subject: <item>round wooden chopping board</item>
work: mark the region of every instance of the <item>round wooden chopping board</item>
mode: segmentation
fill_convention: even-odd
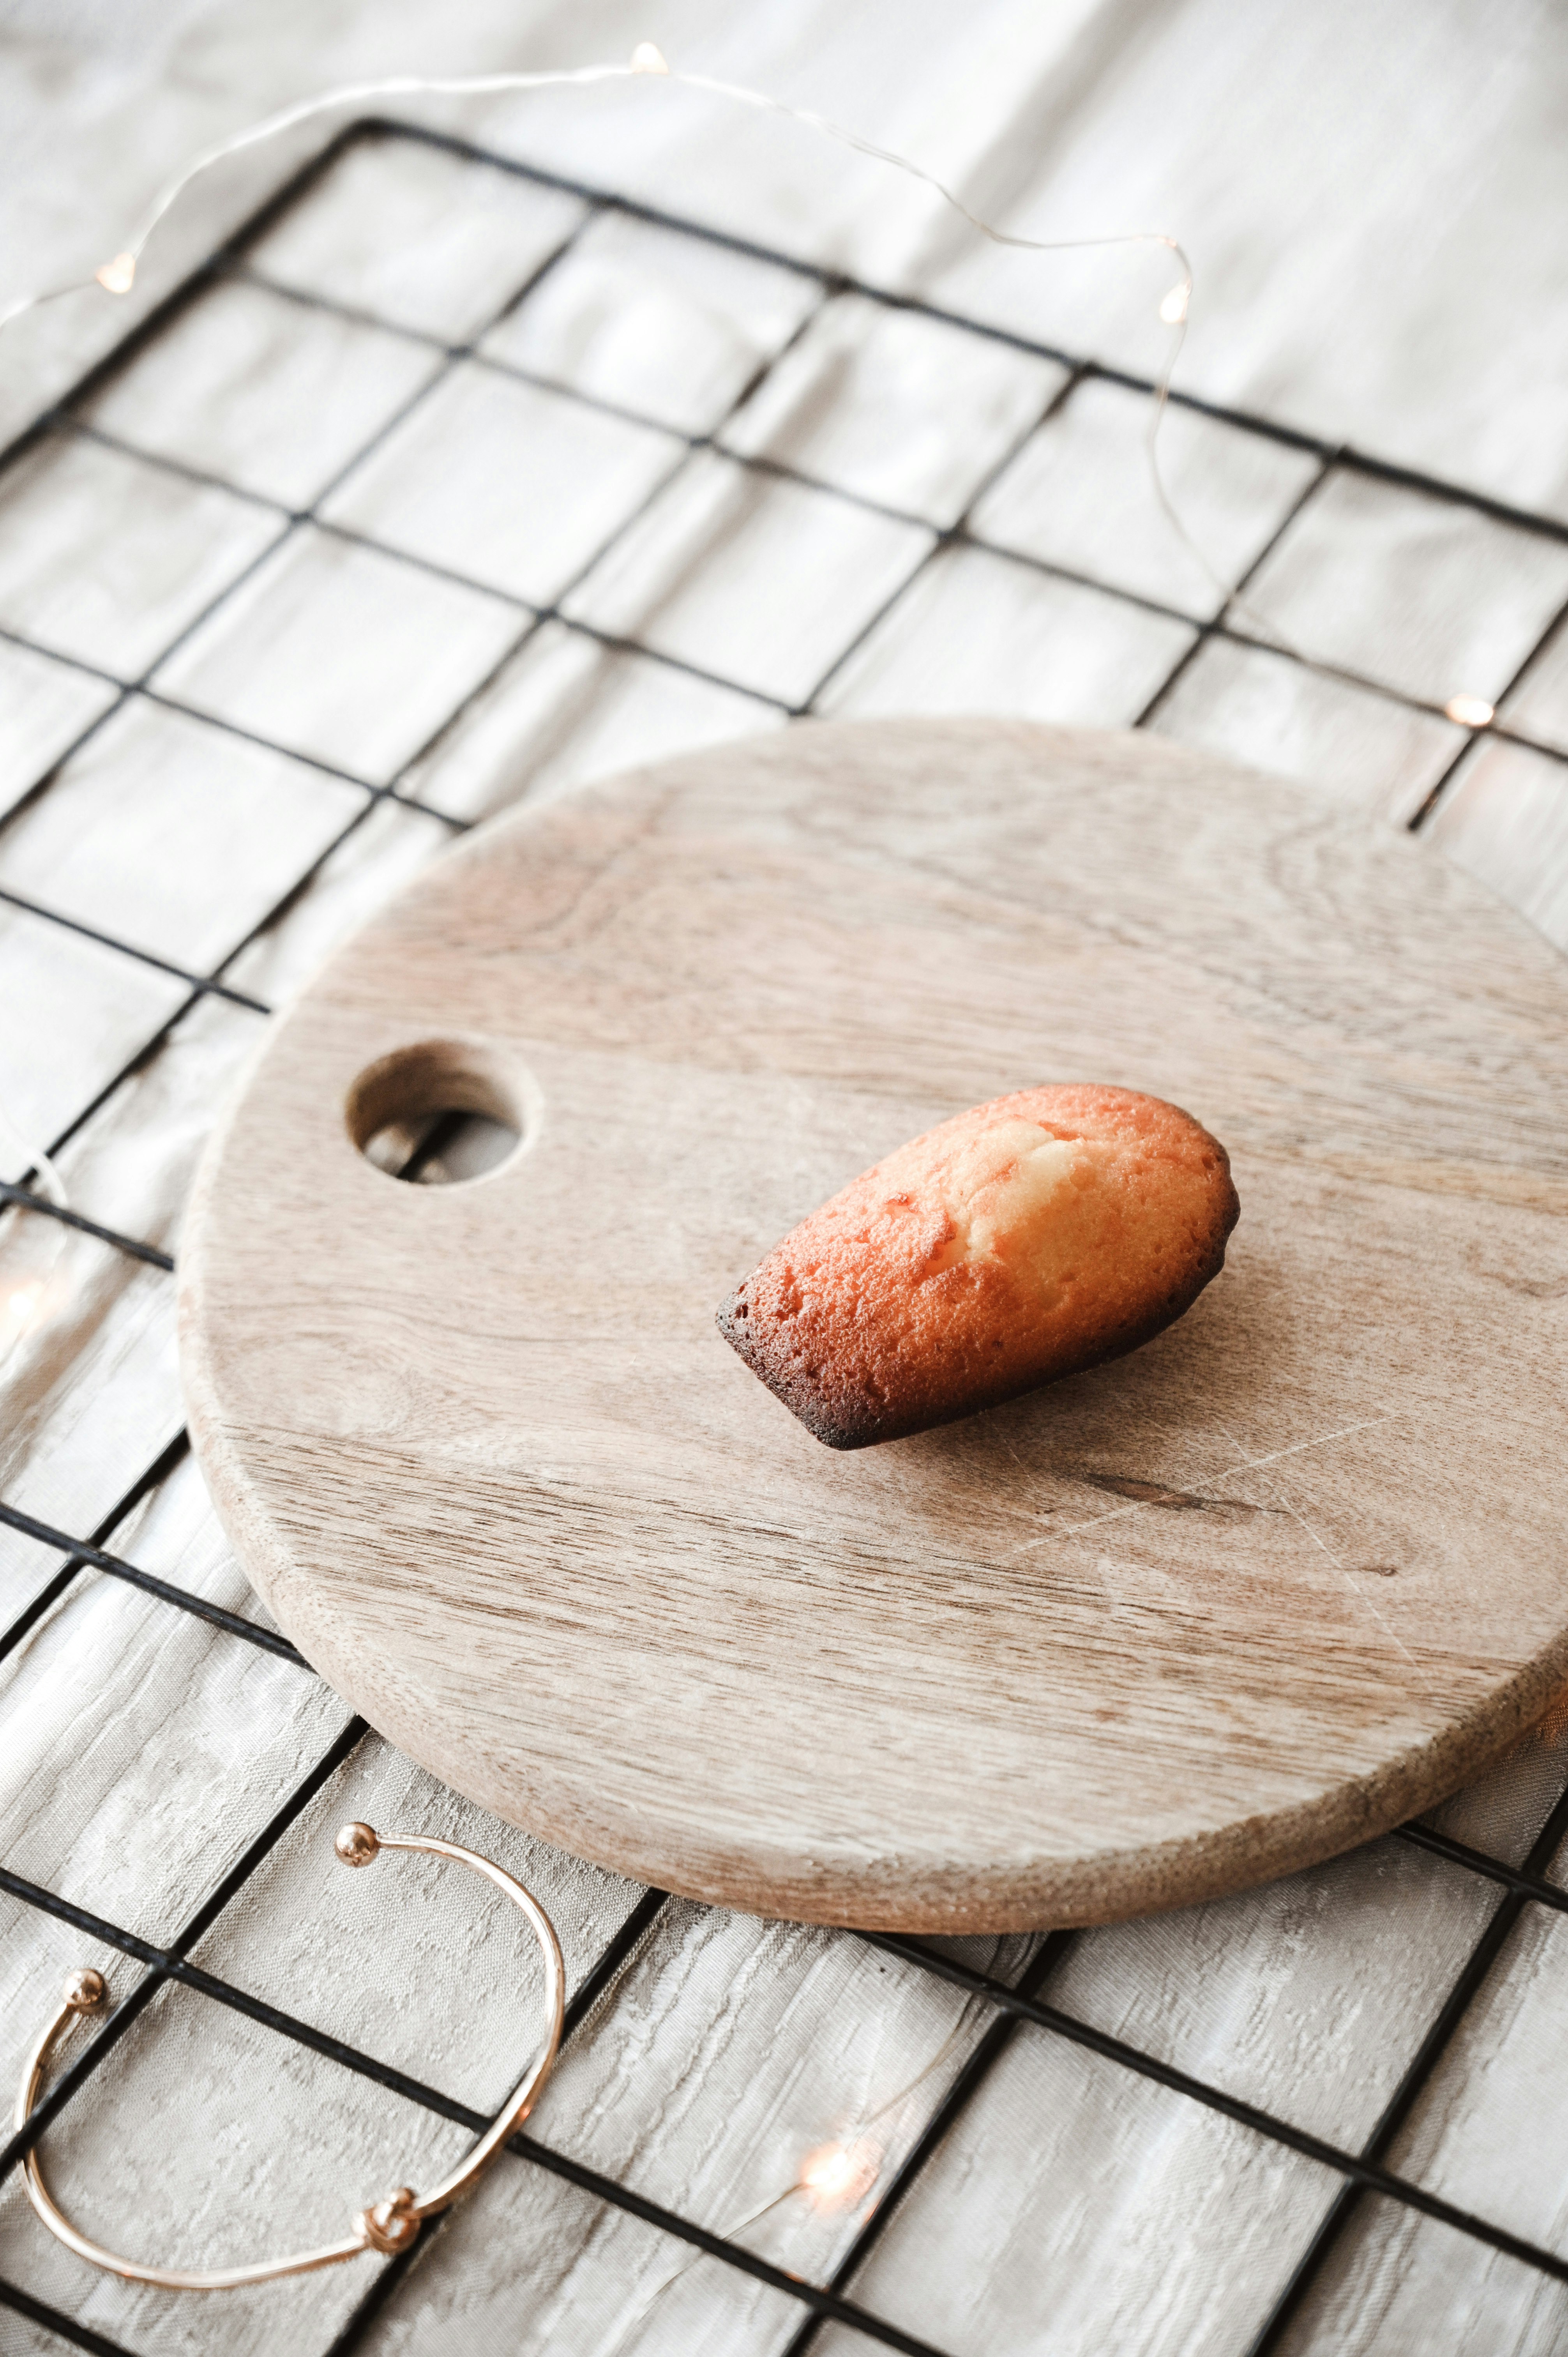
[[[1431,850],[1296,791],[1144,737],[928,720],[805,727],[682,759],[487,826],[419,878],[333,960],[271,1037],[207,1156],[181,1257],[184,1368],[199,1456],[254,1585],[311,1662],[388,1737],[472,1799],[585,1857],[698,1898],[803,1919],[952,1932],[1090,1921],[1199,1899],[1341,1849],[1434,1802],[1522,1731],[1568,1674],[1568,963]],[[752,1376],[714,1329],[718,1303],[792,1223],[873,1160],[953,1112],[1023,1085],[1082,1077],[1158,1093],[1189,1109],[1230,1147],[1243,1211],[1224,1270],[1183,1320],[1134,1355],[960,1425],[856,1454],[825,1449]],[[411,1104],[511,1108],[524,1138],[510,1162],[465,1186],[399,1184],[354,1143]]]

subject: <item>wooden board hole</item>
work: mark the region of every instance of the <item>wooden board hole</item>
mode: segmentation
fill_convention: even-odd
[[[346,1117],[350,1136],[360,1153],[377,1168],[398,1180],[427,1186],[465,1185],[497,1172],[509,1164],[523,1142],[526,1125],[522,1090],[506,1058],[484,1042],[439,1039],[419,1042],[380,1058],[358,1076],[349,1092]]]

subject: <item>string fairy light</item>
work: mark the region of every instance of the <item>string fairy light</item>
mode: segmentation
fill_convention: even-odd
[[[807,2151],[788,2185],[722,2230],[728,2241],[784,2204],[804,2195],[817,2212],[855,2210],[871,2195],[888,2154],[886,2147],[865,2133],[913,2094],[940,2066],[967,2030],[975,2005],[967,1998],[947,2036],[915,2076],[871,2112],[862,2111],[849,2128]],[[615,2357],[666,2292],[695,2266],[704,2254],[693,2251],[669,2271],[646,2293],[603,2352],[603,2357]]]
[[[554,89],[587,89],[635,79],[659,81],[800,125],[928,187],[977,233],[999,247],[1039,254],[1144,246],[1169,252],[1181,272],[1156,306],[1158,318],[1171,332],[1171,342],[1154,385],[1145,450],[1153,492],[1167,522],[1228,608],[1248,620],[1268,642],[1305,662],[1312,662],[1277,622],[1240,595],[1208,555],[1173,500],[1160,463],[1159,436],[1188,326],[1196,285],[1194,269],[1179,237],[1163,229],[1140,229],[1084,237],[1037,239],[1001,229],[972,210],[950,187],[924,167],[815,111],[800,108],[745,85],[671,68],[655,42],[639,41],[627,62],[535,72],[509,71],[462,77],[398,75],[341,86],[286,106],[200,151],[160,190],[128,244],[88,276],[16,297],[0,311],[0,330],[36,307],[95,286],[116,298],[133,291],[145,248],[160,223],[192,183],[223,161],[327,113],[379,101],[427,96],[483,97]],[[1444,707],[1448,717],[1472,729],[1490,726],[1496,714],[1484,697],[1457,694]]]
[[[11,1347],[32,1329],[46,1295],[46,1283],[41,1277],[15,1281],[0,1290],[0,1361],[7,1354]]]
[[[1276,622],[1243,598],[1209,557],[1177,510],[1160,465],[1159,436],[1190,318],[1197,278],[1181,239],[1165,229],[1137,229],[1082,237],[1040,239],[1001,229],[972,210],[953,189],[923,166],[812,110],[798,107],[748,86],[671,67],[655,42],[637,43],[628,61],[533,72],[511,71],[458,77],[400,75],[346,84],[284,107],[197,153],[158,193],[128,244],[89,275],[16,297],[0,311],[0,330],[36,307],[94,286],[116,298],[132,293],[147,244],[165,218],[192,183],[225,160],[328,113],[385,100],[430,96],[484,97],[555,89],[588,89],[635,79],[658,81],[799,125],[926,186],[978,234],[1002,248],[1039,254],[1144,246],[1169,252],[1181,272],[1156,305],[1158,320],[1172,332],[1165,358],[1154,384],[1145,450],[1154,495],[1167,522],[1228,607],[1248,619],[1268,641],[1304,662],[1311,662]],[[1449,717],[1471,728],[1487,727],[1496,715],[1484,698],[1463,693],[1444,705]]]
[[[54,1307],[59,1269],[67,1246],[68,1232],[61,1224],[57,1229],[54,1253],[45,1275],[20,1277],[0,1286],[0,1365],[14,1348],[44,1323]],[[29,1144],[0,1102],[0,1133],[24,1158],[24,1170],[36,1174],[39,1192],[61,1211],[70,1210],[70,1197],[53,1160],[41,1148]]]
[[[800,2188],[814,2197],[819,2207],[854,2209],[874,2186],[885,2157],[882,2148],[865,2137],[848,2141],[835,2140],[812,2149],[801,2163],[799,2180]]]
[[[8,1140],[13,1148],[26,1157],[27,1166],[38,1174],[42,1191],[60,1209],[70,1209],[70,1199],[58,1169],[50,1157],[38,1146],[29,1142],[6,1112],[4,1103],[0,1101],[0,1135]]]
[[[1132,230],[1089,237],[1036,239],[1000,229],[973,211],[955,192],[925,167],[811,110],[800,108],[750,87],[671,68],[656,43],[641,40],[626,62],[537,72],[509,71],[465,77],[392,76],[341,86],[286,106],[200,151],[159,191],[129,242],[89,275],[16,296],[0,311],[0,331],[32,310],[95,286],[115,298],[132,293],[145,248],[161,222],[192,183],[223,161],[329,112],[393,99],[431,96],[478,97],[568,88],[585,89],[645,77],[793,123],[925,185],[979,234],[1002,248],[1040,253],[1145,246],[1167,251],[1182,272],[1158,305],[1158,317],[1175,333],[1155,384],[1146,449],[1155,495],[1169,522],[1222,596],[1229,590],[1175,508],[1160,470],[1156,440],[1185,336],[1195,280],[1189,259],[1177,236],[1162,230]]]

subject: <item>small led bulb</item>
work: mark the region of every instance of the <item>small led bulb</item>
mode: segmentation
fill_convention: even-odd
[[[20,1339],[40,1322],[38,1314],[46,1298],[43,1280],[31,1279],[17,1282],[0,1293],[0,1345],[7,1345]]]
[[[1187,318],[1190,290],[1189,283],[1184,280],[1172,286],[1162,299],[1158,307],[1159,317],[1165,324],[1174,326],[1183,323]]]
[[[837,2140],[812,2149],[801,2164],[799,2184],[814,2197],[819,2206],[853,2206],[862,2199],[875,2180],[881,2156],[875,2146],[864,2138],[849,2144]]]
[[[808,2156],[801,2168],[801,2183],[810,2190],[830,2198],[843,2190],[850,2177],[852,2167],[848,2152],[843,2146],[834,2144],[819,2147]]]
[[[641,41],[634,48],[631,58],[631,71],[637,74],[668,75],[671,70],[660,48],[651,41]]]
[[[108,292],[118,295],[129,292],[133,287],[136,267],[136,255],[127,252],[119,253],[99,269],[94,274],[97,281]]]
[[[1477,695],[1461,693],[1451,697],[1444,705],[1445,716],[1458,725],[1477,729],[1489,726],[1495,717],[1495,707],[1491,703]]]

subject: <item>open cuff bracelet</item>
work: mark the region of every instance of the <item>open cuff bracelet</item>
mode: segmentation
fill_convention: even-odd
[[[548,1918],[528,1889],[492,1861],[454,1844],[408,1834],[378,1834],[366,1824],[346,1825],[336,1837],[336,1855],[348,1867],[367,1867],[383,1848],[417,1851],[456,1861],[488,1878],[522,1911],[538,1942],[544,1964],[547,2030],[543,2049],[487,2131],[455,2169],[423,2197],[405,2186],[358,2214],[349,2237],[320,2248],[281,2258],[202,2272],[168,2268],[122,2258],[90,2239],[63,2216],[45,2183],[36,2145],[25,2156],[27,2187],[35,2211],[52,2234],[81,2258],[124,2279],[175,2290],[208,2291],[235,2288],[334,2266],[371,2250],[388,2256],[409,2248],[424,2219],[446,2209],[472,2189],[509,2137],[527,2117],[553,2066],[564,2029],[564,1973],[559,1943]],[[27,2127],[56,2038],[75,2019],[102,2010],[110,1995],[102,1974],[85,1966],[70,1975],[59,2008],[48,2022],[25,2062],[14,2124],[18,2132]]]

